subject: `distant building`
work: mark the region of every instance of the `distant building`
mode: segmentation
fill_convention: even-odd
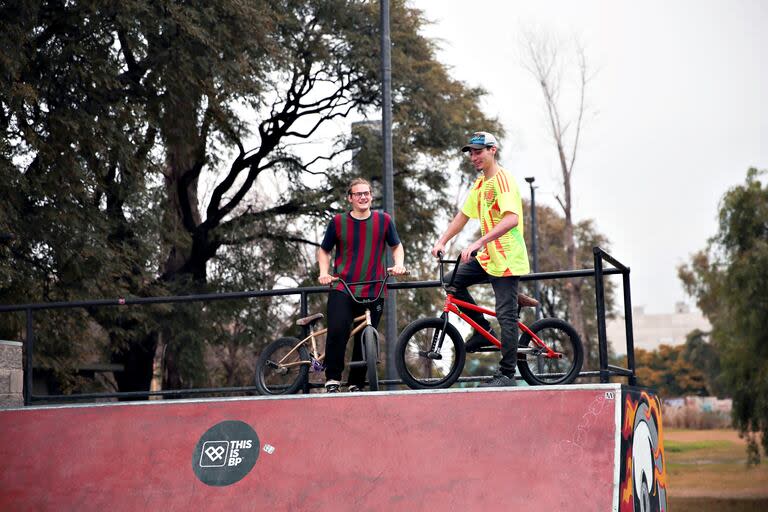
[[[696,329],[706,332],[712,330],[709,321],[697,310],[693,313],[687,304],[678,302],[673,313],[657,314],[645,314],[643,306],[633,307],[632,311],[634,330],[634,347],[650,351],[656,350],[661,344],[672,345],[680,345],[685,343],[687,335]],[[619,315],[616,319],[608,320],[606,324],[606,332],[608,340],[617,355],[626,354],[625,318]]]
[[[351,129],[353,133],[358,129],[371,129],[369,130],[380,132],[382,128],[382,124],[381,120],[370,120],[358,121],[351,123]]]

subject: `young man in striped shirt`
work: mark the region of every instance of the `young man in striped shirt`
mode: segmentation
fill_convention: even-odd
[[[523,235],[523,216],[521,196],[512,175],[497,163],[498,141],[492,134],[485,132],[475,132],[461,152],[468,152],[473,165],[481,174],[474,183],[465,203],[430,251],[434,257],[445,250],[445,244],[461,231],[470,218],[480,220],[481,237],[470,244],[461,253],[461,263],[456,271],[454,296],[460,300],[475,303],[466,288],[474,284],[490,282],[494,290],[497,316],[501,329],[502,356],[498,370],[491,381],[479,385],[483,387],[516,386],[515,376],[518,337],[517,318],[518,308],[517,303],[519,276],[529,273],[528,255]],[[475,333],[466,343],[467,352],[474,352],[491,344],[481,334]],[[466,311],[467,315],[485,329],[490,331],[490,324],[480,312]],[[477,257],[470,256],[477,250]]]
[[[330,273],[331,249],[336,248],[333,269],[334,274],[349,282],[355,282],[376,280],[384,277],[385,244],[392,247],[394,266],[388,269],[391,275],[403,275],[406,271],[404,264],[404,251],[391,216],[384,212],[371,210],[372,197],[370,182],[358,177],[348,186],[347,197],[352,209],[348,213],[335,215],[328,225],[322,242],[317,254],[319,269],[319,282],[325,286],[334,280]],[[346,345],[354,318],[364,313],[366,306],[356,303],[349,297],[340,283],[329,294],[327,306],[328,332],[326,338],[326,391],[330,393],[339,392],[340,383],[343,370]],[[349,391],[359,391],[364,387],[366,369],[362,367],[351,368],[348,379]],[[374,327],[378,325],[383,309],[383,297],[367,306],[371,309],[371,320]],[[371,298],[376,296],[378,290],[371,285],[355,286],[353,291],[357,297]],[[352,359],[357,360],[363,358],[359,333],[355,336]]]

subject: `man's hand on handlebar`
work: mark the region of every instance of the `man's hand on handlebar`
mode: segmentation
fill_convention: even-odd
[[[321,284],[324,285],[328,285],[332,283],[332,282],[337,279],[335,277],[328,274],[323,274],[325,275],[320,275],[318,279]]]
[[[462,251],[461,256],[461,262],[465,263],[469,262],[472,257],[474,257],[483,246],[483,245],[476,241],[471,244]]]
[[[392,267],[387,268],[387,271],[390,275],[394,276],[398,276],[403,275],[407,273],[407,269],[402,265],[395,265]]]
[[[442,257],[442,254],[446,253],[445,252],[445,244],[441,243],[439,242],[440,241],[436,242],[431,250],[431,254],[438,259]]]

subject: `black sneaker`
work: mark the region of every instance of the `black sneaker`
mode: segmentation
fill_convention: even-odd
[[[347,391],[351,393],[360,392],[364,391],[362,390],[363,386],[359,386],[354,384],[350,385],[349,384]]]
[[[325,383],[325,387],[326,393],[339,393],[340,391],[340,381],[330,380]]]
[[[496,372],[490,381],[480,383],[478,387],[514,387],[518,385],[514,377],[510,377],[500,372]]]
[[[465,343],[465,348],[467,353],[474,353],[480,351],[485,351],[485,349],[496,349],[497,347],[481,334],[475,330],[473,334]],[[490,329],[489,333],[498,339],[498,337],[493,329]]]

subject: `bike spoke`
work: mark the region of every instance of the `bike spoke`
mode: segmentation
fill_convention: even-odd
[[[270,358],[271,362],[276,362],[280,361],[280,364],[271,364],[265,367],[263,380],[266,387],[272,390],[278,391],[294,383],[298,377],[301,367],[300,356],[296,350],[289,355],[287,354],[291,351],[291,347],[281,347],[274,352]]]
[[[437,379],[442,379],[449,373],[454,363],[455,355],[453,347],[448,344],[444,344],[439,354],[439,358],[434,357],[435,352],[431,352],[433,347],[433,337],[441,331],[433,329],[424,329],[417,332],[410,340],[406,348],[405,355],[405,361],[408,372],[414,377],[420,380]],[[433,357],[427,355],[431,353]]]
[[[547,350],[533,350],[531,354],[526,354],[526,359],[529,369],[540,379],[546,381],[555,381],[562,378],[573,366],[575,356],[573,348],[573,344],[570,340],[567,333],[557,329],[543,329],[536,333],[539,338],[552,350],[557,353],[559,357],[547,357]]]

